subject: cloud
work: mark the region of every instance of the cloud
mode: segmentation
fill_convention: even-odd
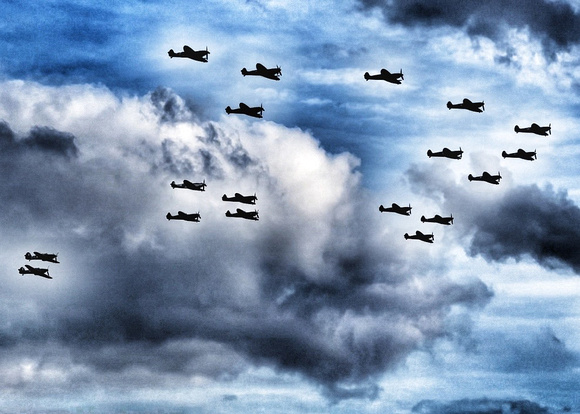
[[[297,373],[318,385],[330,399],[375,398],[380,390],[375,383],[380,374],[399,365],[409,353],[449,333],[445,319],[453,306],[484,307],[492,295],[487,286],[470,275],[464,283],[453,282],[441,274],[400,270],[403,259],[377,231],[380,215],[367,213],[369,200],[359,183],[358,162],[351,154],[328,155],[309,133],[267,122],[224,117],[218,122],[199,122],[190,105],[169,90],[158,90],[145,96],[119,99],[102,87],[48,87],[26,82],[5,82],[0,107],[2,138],[9,143],[26,142],[17,161],[4,168],[13,178],[0,185],[5,232],[16,236],[10,246],[2,246],[15,263],[32,244],[59,250],[61,263],[50,268],[54,279],[42,286],[36,278],[18,278],[10,268],[3,271],[8,283],[2,294],[3,300],[42,288],[48,291],[28,297],[30,308],[2,308],[2,319],[11,322],[0,327],[2,357],[5,362],[25,347],[29,359],[40,361],[47,345],[53,352],[50,365],[62,358],[89,383],[103,381],[112,373],[121,373],[128,384],[145,387],[133,373],[145,370],[148,377],[198,376],[217,381],[232,378],[251,366],[267,366],[283,372]],[[222,194],[236,191],[258,195],[259,222],[227,219]],[[201,223],[167,222],[167,210],[201,211]],[[170,181],[185,179],[207,181],[205,193],[170,188]],[[39,151],[67,156],[66,162],[40,162],[30,155]],[[26,138],[18,140],[16,130],[32,130]],[[2,152],[2,165],[8,165],[11,154]],[[36,118],[51,127],[35,127]],[[90,106],[90,113],[74,110]],[[26,381],[33,389],[34,376]],[[64,375],[63,383],[75,378]]]
[[[580,256],[575,247],[580,241],[580,230],[571,223],[577,223],[580,218],[580,209],[568,196],[565,190],[555,191],[550,185],[542,189],[536,185],[510,186],[508,172],[504,171],[502,184],[493,191],[486,192],[472,191],[473,185],[465,182],[459,184],[451,178],[454,174],[449,169],[414,165],[408,171],[408,177],[415,191],[435,201],[446,210],[455,213],[457,228],[465,238],[467,244],[465,250],[472,256],[480,255],[489,261],[504,261],[510,258],[517,260],[532,258],[541,265],[549,269],[568,267],[578,274],[580,270]]]
[[[580,273],[580,255],[575,247],[580,241],[580,231],[571,223],[577,223],[580,218],[580,208],[569,199],[565,191],[555,192],[550,186],[542,190],[535,185],[517,187],[510,191],[498,202],[486,209],[480,209],[474,219],[473,224],[475,231],[469,251],[472,255],[480,254],[488,260],[503,260],[510,257],[518,260],[525,256],[530,256],[543,266],[551,269],[566,265],[572,268],[576,273]]]
[[[433,27],[446,26],[463,29],[472,36],[483,36],[500,43],[506,32],[506,28],[528,29],[534,36],[543,42],[547,54],[562,50],[567,50],[580,43],[580,34],[576,29],[580,23],[580,16],[567,2],[555,1],[534,0],[524,5],[517,1],[489,1],[485,3],[471,0],[458,3],[446,0],[432,1],[422,0],[404,1],[360,0],[363,8],[378,8],[383,11],[385,18],[392,23],[398,23],[407,26],[422,26]]]
[[[412,409],[412,413],[429,414],[457,414],[461,413],[466,414],[493,414],[497,413],[512,414],[546,414],[556,412],[556,411],[532,401],[526,400],[513,400],[485,399],[466,399],[448,402],[439,402],[431,400],[424,400],[415,405]]]

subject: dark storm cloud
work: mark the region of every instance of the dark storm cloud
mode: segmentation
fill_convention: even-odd
[[[122,124],[144,122],[142,114],[161,109],[146,130],[162,130],[163,136],[154,138],[107,136],[107,129],[90,128],[103,134],[90,145],[102,145],[107,156],[83,157],[83,147],[73,159],[73,136],[45,128],[35,129],[20,141],[7,124],[0,124],[0,139],[22,156],[14,157],[14,151],[2,151],[0,160],[5,172],[18,179],[3,181],[0,187],[5,231],[17,234],[22,245],[42,236],[67,247],[69,274],[57,275],[64,265],[56,265],[53,287],[68,284],[66,292],[37,301],[38,313],[21,315],[25,310],[5,308],[2,316],[11,323],[0,326],[0,344],[5,356],[27,345],[31,359],[49,344],[59,347],[75,365],[88,367],[89,372],[125,374],[136,366],[156,375],[201,375],[217,379],[232,378],[252,364],[298,374],[318,385],[331,400],[378,397],[377,380],[382,373],[399,365],[411,352],[450,334],[445,320],[452,308],[485,306],[493,293],[480,281],[471,277],[459,284],[441,275],[425,275],[425,271],[398,270],[399,255],[377,240],[375,214],[365,213],[367,201],[346,156],[328,156],[309,135],[270,123],[252,124],[236,123],[234,128],[214,123],[198,125],[165,116],[185,112],[176,96],[162,94],[155,102],[143,98],[141,108],[134,104],[114,112],[106,121],[115,125],[122,113]],[[176,173],[213,173],[212,187],[236,184],[247,176],[254,182],[263,182],[264,195],[258,203],[265,218],[257,222],[230,221],[223,216],[221,193],[178,192],[167,185]],[[200,223],[167,222],[165,205],[176,201],[177,194],[191,198],[183,208],[201,205],[221,210],[212,218],[209,210]],[[39,162],[40,156],[54,152],[69,155],[69,162],[51,163]],[[306,176],[276,164],[289,161],[298,170],[305,159],[312,163]],[[312,192],[308,209],[295,197],[305,187]],[[279,158],[281,142],[294,150]],[[21,286],[17,284],[2,292],[6,299]],[[328,182],[330,193],[318,191],[319,182]],[[316,214],[318,203],[329,206]]]
[[[415,405],[412,409],[412,413],[427,414],[548,414],[557,412],[557,411],[528,400],[512,400],[490,399],[485,398],[481,399],[466,399],[447,402],[440,402],[432,400],[424,400]]]
[[[565,265],[570,266],[576,273],[580,273],[580,253],[577,247],[580,242],[580,208],[571,200],[564,191],[556,192],[550,188],[541,189],[535,185],[523,187],[517,187],[508,192],[500,201],[480,210],[473,218],[474,234],[469,251],[473,255],[479,254],[489,260],[503,260],[511,257],[519,260],[527,254],[543,266],[553,268]]]
[[[480,255],[489,261],[502,261],[512,258],[519,260],[530,257],[548,269],[570,267],[575,273],[580,273],[580,253],[577,248],[580,241],[580,208],[570,199],[564,190],[556,191],[549,186],[542,189],[535,185],[512,187],[503,192],[491,192],[484,197],[479,193],[473,193],[464,186],[459,185],[449,179],[450,171],[439,168],[414,166],[406,172],[412,185],[416,186],[415,190],[441,204],[449,211],[461,211],[462,220],[456,220],[456,227],[471,240],[465,249],[471,256]]]
[[[27,151],[27,149],[31,149],[63,156],[69,158],[78,156],[78,149],[75,143],[75,138],[72,134],[55,130],[55,129],[47,127],[33,127],[27,136],[21,139],[17,139],[16,135],[6,122],[0,121],[0,147],[4,150],[11,150],[23,153]]]
[[[390,22],[402,24],[408,26],[449,26],[466,30],[468,34],[475,36],[484,36],[501,43],[506,27],[528,28],[532,34],[541,40],[549,53],[559,49],[567,49],[580,42],[580,33],[577,29],[580,25],[580,17],[568,3],[557,1],[532,0],[524,3],[516,0],[503,1],[495,0],[483,2],[475,0],[470,0],[458,2],[451,0],[416,0],[412,1],[398,0],[392,1],[368,0],[359,0],[364,8],[372,8],[377,7],[382,10],[385,16]]]

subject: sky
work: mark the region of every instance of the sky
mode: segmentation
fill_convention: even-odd
[[[51,413],[424,413],[580,413],[580,184],[580,139],[580,1],[323,0],[97,1],[4,2],[0,6],[0,166],[2,289],[0,293],[0,412]],[[168,57],[168,49],[181,50],[184,45],[210,51],[208,63]],[[253,69],[257,63],[283,68],[280,81],[241,75],[241,68]],[[263,120],[224,112],[240,102],[264,107]],[[364,73],[378,74],[382,68],[405,74],[400,85],[364,78]],[[259,197],[254,207],[225,202],[220,197],[238,192]],[[60,263],[26,262],[24,254],[30,251],[57,253]],[[486,103],[482,113],[446,108],[466,98]],[[24,264],[48,267],[53,280],[17,273]],[[514,127],[534,124],[553,127],[549,136],[515,133]],[[228,217],[223,213],[238,208],[259,211],[259,222]],[[207,183],[206,192],[172,189],[172,180]],[[463,159],[429,158],[426,150],[439,151],[463,149]],[[379,212],[379,205],[412,205],[411,216]],[[499,185],[467,180],[486,171],[503,176]],[[501,157],[520,148],[538,153],[535,161]],[[165,219],[178,211],[201,214],[199,223]],[[419,220],[436,214],[455,217],[450,227]],[[418,230],[435,236],[432,245],[403,237]]]

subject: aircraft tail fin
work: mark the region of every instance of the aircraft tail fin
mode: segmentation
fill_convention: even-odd
[[[365,72],[364,77],[366,81],[368,81],[370,77],[370,76],[369,72]]]
[[[429,149],[427,152],[428,157],[431,158],[432,156],[432,151]]]
[[[248,72],[247,73],[247,69],[244,67],[243,69],[242,67],[241,73],[244,77],[246,76]]]
[[[519,126],[517,125],[515,125],[514,130],[516,133],[519,133],[521,130]]]
[[[225,109],[226,113],[229,114],[232,112],[230,105],[229,107],[228,105]]]

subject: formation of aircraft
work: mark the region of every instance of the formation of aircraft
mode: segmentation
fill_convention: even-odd
[[[454,109],[464,109],[475,112],[483,112],[484,110],[484,102],[473,102],[465,97],[462,102],[462,103],[457,104],[453,104],[450,100],[447,104],[447,107],[449,110]]]
[[[258,118],[263,118],[262,112],[265,110],[261,104],[259,107],[250,107],[241,101],[238,108],[233,109],[229,106],[226,107],[225,110],[228,115],[232,113],[237,114],[242,114]]]
[[[170,58],[176,57],[183,58],[187,58],[198,61],[203,62],[208,62],[208,56],[210,53],[207,48],[207,46],[205,50],[200,50],[196,51],[184,44],[182,52],[176,52],[172,49],[168,50],[168,54]]]
[[[370,75],[369,72],[365,72],[364,77],[365,81],[372,80],[381,80],[386,81],[390,83],[397,84],[401,84],[401,80],[405,80],[401,69],[399,73],[392,73],[387,70],[383,68],[379,74],[374,75]]]
[[[513,128],[516,133],[522,132],[523,133],[533,133],[538,135],[545,136],[551,135],[551,124],[549,124],[549,126],[540,127],[537,123],[532,123],[530,127],[521,128],[517,125]]]
[[[185,213],[182,211],[178,211],[177,215],[172,215],[168,212],[166,216],[167,220],[179,220],[195,222],[199,222],[201,218],[200,213]]]
[[[245,211],[239,208],[237,208],[235,213],[231,213],[228,209],[225,213],[226,217],[236,217],[245,219],[258,221],[259,219],[259,215],[257,210],[251,211]]]
[[[278,81],[280,80],[280,76],[282,76],[281,69],[278,65],[276,68],[271,68],[269,69],[260,63],[256,63],[256,69],[248,71],[246,68],[242,68],[241,72],[243,76],[261,76],[270,79]]]
[[[502,156],[504,159],[507,158],[519,158],[525,160],[533,161],[533,160],[537,159],[536,151],[530,152],[525,151],[522,149],[518,149],[517,152],[513,153],[507,153],[506,151],[502,151]]]
[[[205,191],[205,187],[207,186],[204,179],[202,183],[194,183],[188,180],[183,180],[182,184],[176,184],[173,180],[170,184],[170,185],[173,189],[177,188],[186,189],[197,191]]]
[[[463,152],[460,146],[459,150],[455,151],[451,150],[447,148],[443,148],[443,150],[439,152],[433,152],[429,149],[427,152],[427,154],[429,158],[434,157],[443,157],[453,159],[461,159],[462,157]]]
[[[392,203],[391,207],[386,208],[382,205],[379,206],[379,210],[381,213],[384,212],[391,212],[403,215],[410,216],[412,207],[410,205],[407,207],[402,207],[395,203]]]
[[[247,204],[256,204],[257,198],[256,194],[249,196],[245,196],[241,194],[236,192],[233,197],[228,197],[225,193],[222,197],[222,201],[237,202]]]
[[[443,217],[437,214],[434,217],[430,218],[425,218],[425,216],[421,216],[421,222],[425,223],[426,222],[436,223],[445,225],[449,225],[453,224],[454,219],[452,215],[448,217]]]
[[[501,176],[499,171],[497,175],[492,175],[490,174],[486,171],[485,170],[481,176],[474,176],[470,174],[468,176],[469,181],[484,181],[489,183],[492,184],[498,185],[502,177]]]
[[[55,263],[60,263],[57,259],[58,254],[41,253],[34,251],[32,255],[29,251],[24,255],[25,259],[29,261],[33,260],[37,260]]]
[[[414,239],[429,243],[433,243],[434,239],[434,235],[432,234],[423,234],[421,231],[417,230],[414,235],[410,235],[407,233],[405,233],[404,237],[407,241],[409,239]]]
[[[48,268],[39,268],[28,265],[25,265],[25,267],[20,267],[18,270],[19,274],[23,275],[26,274],[30,274],[42,277],[49,279],[53,279],[49,274]]]

